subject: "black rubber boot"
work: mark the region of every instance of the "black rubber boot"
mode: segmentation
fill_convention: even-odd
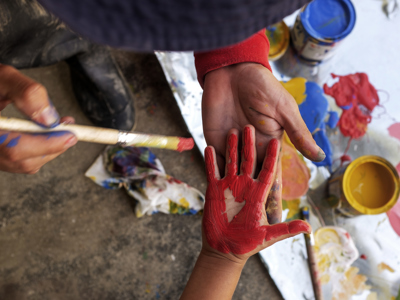
[[[132,92],[110,52],[106,47],[98,46],[94,45],[90,51],[76,55],[66,60],[71,70],[71,79],[75,95],[85,115],[97,126],[127,130],[132,130],[135,122],[135,113]]]
[[[0,22],[1,26],[0,35],[0,63],[11,65],[17,68],[30,68],[49,65],[66,60],[71,69],[71,79],[76,98],[88,118],[97,126],[127,130],[131,130],[134,125],[134,109],[132,93],[121,72],[107,47],[95,45],[87,40],[80,37],[73,32],[58,19],[48,13],[34,0],[5,0],[0,2]]]

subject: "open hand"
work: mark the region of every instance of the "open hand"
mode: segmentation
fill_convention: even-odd
[[[283,87],[267,68],[257,63],[240,63],[215,70],[208,73],[205,77],[203,98],[202,102],[204,135],[208,145],[214,145],[217,163],[222,174],[225,161],[226,136],[231,128],[241,129],[247,124],[254,125],[257,142],[255,146],[258,157],[258,164],[262,162],[268,143],[273,139],[281,140],[285,129],[294,146],[306,157],[314,161],[321,161],[325,158],[325,154],[316,144],[305,124],[299,112],[298,106],[293,98]],[[270,213],[268,216],[270,223],[280,222],[281,218],[280,210],[281,204],[281,165],[279,161],[272,191],[270,196],[271,200],[269,206]],[[276,207],[279,209],[270,209]]]
[[[203,233],[206,241],[202,248],[209,252],[217,251],[221,254],[241,259],[245,259],[276,242],[301,233],[311,232],[311,227],[305,222],[300,220],[270,225],[266,213],[267,198],[274,181],[280,149],[280,142],[276,139],[272,139],[268,145],[265,158],[257,179],[253,179],[256,166],[255,130],[253,126],[249,125],[244,127],[243,134],[243,148],[241,158],[240,172],[238,175],[238,130],[234,129],[230,130],[227,138],[225,176],[222,180],[217,166],[215,149],[211,146],[207,147],[205,151],[205,156],[208,185],[205,204],[203,222]]]

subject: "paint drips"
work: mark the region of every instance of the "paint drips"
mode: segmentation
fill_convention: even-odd
[[[253,250],[265,241],[269,241],[287,234],[295,234],[309,231],[309,227],[305,222],[298,220],[287,223],[281,223],[273,225],[260,225],[265,222],[265,202],[274,180],[279,144],[278,140],[272,140],[268,146],[266,158],[257,180],[252,179],[254,156],[254,138],[249,127],[245,127],[244,132],[241,174],[237,176],[238,168],[238,153],[237,149],[238,137],[233,134],[228,137],[228,154],[226,172],[224,179],[218,180],[215,175],[216,164],[213,150],[208,146],[205,151],[206,170],[208,183],[203,221],[203,228],[208,244],[213,248],[223,253],[245,254]],[[227,210],[243,205],[238,213],[229,221]],[[226,202],[228,193],[235,201],[227,208]]]
[[[339,81],[335,83],[332,87],[328,87],[326,83],[324,86],[324,93],[331,96],[335,99],[337,105],[343,109],[341,117],[338,123],[339,128],[343,135],[352,139],[361,138],[366,132],[367,126],[372,120],[371,114],[375,107],[379,105],[379,97],[375,88],[369,81],[367,74],[363,73],[356,73],[343,76],[332,74],[332,78],[339,78]]]

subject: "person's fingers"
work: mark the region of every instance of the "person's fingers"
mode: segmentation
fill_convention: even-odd
[[[275,176],[276,167],[279,154],[279,146],[280,148],[279,142],[277,139],[273,139],[269,142],[268,147],[266,152],[266,156],[264,160],[263,165],[258,177],[258,180],[263,183],[270,187]]]
[[[62,152],[71,147],[77,143],[77,138],[72,133],[65,131],[45,133],[25,134],[26,133],[0,131],[0,157],[5,160],[16,162],[35,157],[54,154]]]
[[[205,163],[206,167],[207,181],[211,182],[216,179],[216,180],[220,180],[220,176],[218,166],[216,160],[215,150],[212,146],[208,146],[205,150]]]
[[[281,222],[282,214],[282,162],[281,158],[283,153],[280,151],[278,160],[275,178],[268,197],[266,205],[266,212],[269,224],[276,224]]]
[[[235,129],[231,129],[228,134],[226,150],[226,158],[225,177],[229,177],[237,175],[238,169],[238,136],[239,132]]]
[[[0,64],[0,78],[2,79],[0,82],[0,109],[4,107],[12,101],[17,108],[35,122],[47,126],[53,126],[59,123],[59,115],[49,100],[46,89],[42,85],[27,77],[11,66]]]
[[[255,170],[256,164],[256,160],[255,137],[255,130],[253,126],[251,125],[246,125],[243,130],[243,137],[242,141],[243,143],[242,152],[241,159],[242,157],[241,164],[241,174],[246,175],[253,177]]]
[[[15,162],[7,161],[0,157],[0,170],[12,173],[31,174],[36,174],[40,169],[44,165],[48,162],[54,159],[61,154],[67,150],[63,151],[55,154],[32,158],[19,161]]]
[[[306,222],[302,220],[296,220],[286,223],[282,223],[271,225],[266,225],[267,228],[265,238],[266,242],[272,242],[272,244],[287,238],[292,237],[298,234],[303,233],[311,233],[311,226]]]
[[[64,116],[66,117],[62,117],[60,120],[60,123],[67,124],[75,124],[75,119],[73,117],[69,116]]]
[[[311,160],[316,161],[320,161],[324,160],[326,156],[322,149],[317,145],[303,120],[300,114],[297,104],[291,95],[287,92],[286,96],[281,99],[277,108],[277,112],[282,118],[281,122],[283,127],[290,139],[294,146],[306,157]]]

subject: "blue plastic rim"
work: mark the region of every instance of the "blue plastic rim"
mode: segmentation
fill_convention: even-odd
[[[314,0],[306,6],[304,10],[301,14],[301,21],[305,30],[307,31],[309,35],[317,39],[336,41],[342,40],[344,38],[351,32],[355,25],[356,17],[355,9],[350,0]]]

